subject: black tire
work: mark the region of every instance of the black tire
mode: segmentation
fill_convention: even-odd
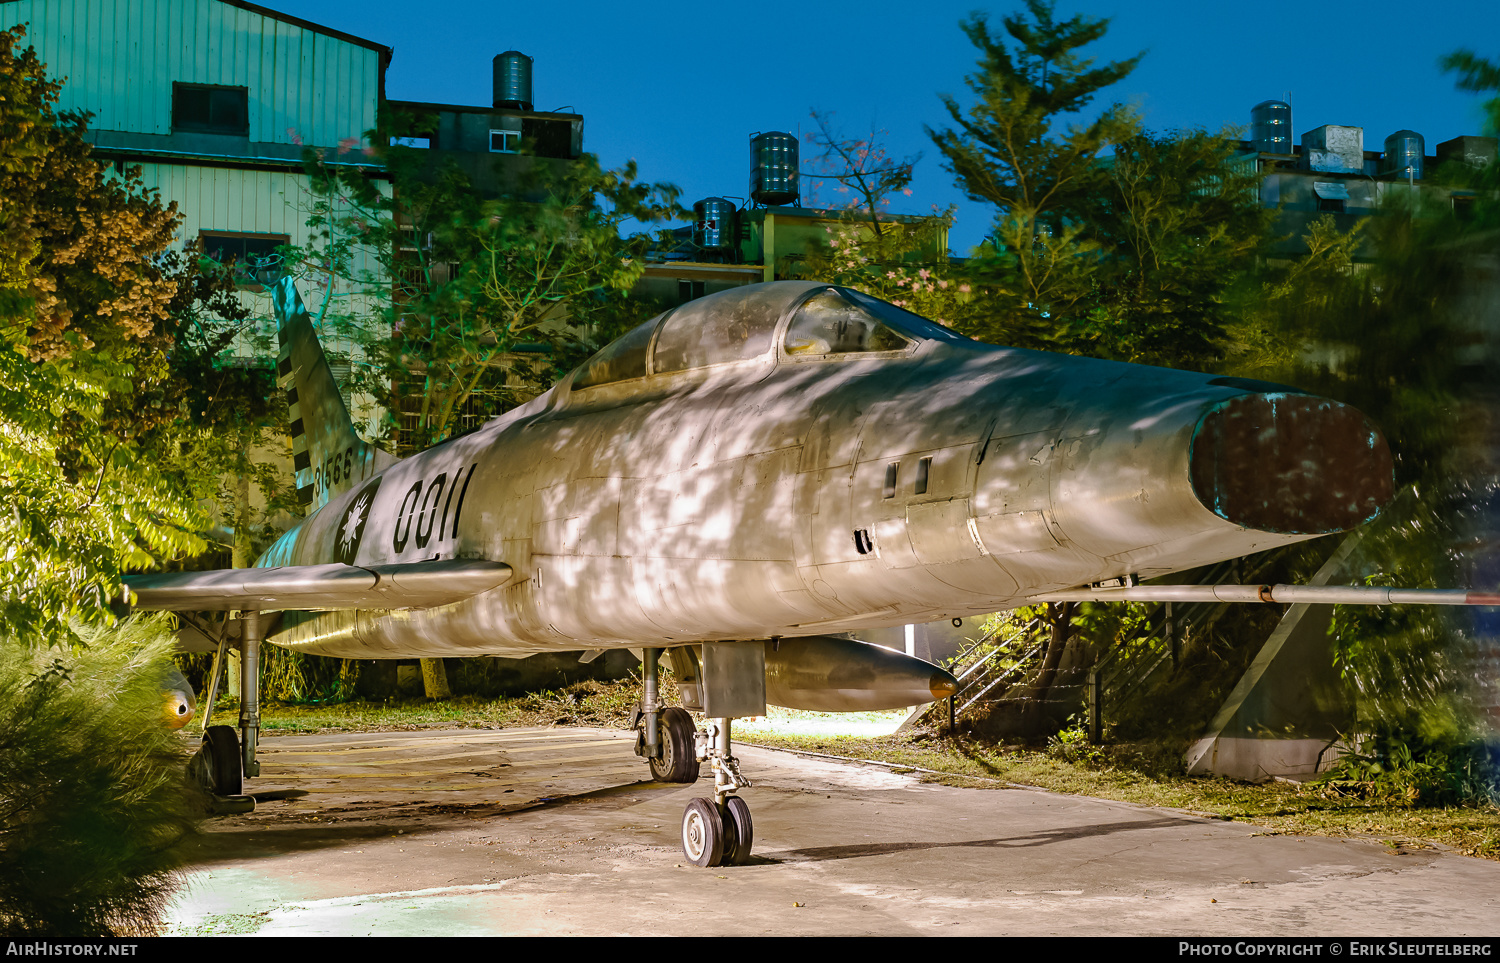
[[[700,867],[712,867],[721,865],[723,860],[724,826],[723,819],[715,803],[710,799],[699,797],[691,800],[685,809],[682,826],[683,851],[687,860]]]
[[[235,796],[241,794],[243,786],[239,742],[236,731],[232,726],[210,726],[203,736],[202,752],[205,756],[209,778],[209,791],[218,796]]]
[[[650,770],[654,779],[664,782],[693,783],[699,779],[700,767],[694,742],[695,724],[690,714],[680,707],[669,707],[658,715],[662,746],[662,757],[649,759]]]
[[[739,796],[730,796],[726,799],[722,816],[725,840],[722,865],[745,865],[750,861],[753,838],[753,824],[748,804]]]

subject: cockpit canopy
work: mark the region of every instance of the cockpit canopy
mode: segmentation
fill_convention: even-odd
[[[924,340],[973,345],[970,341],[920,316],[852,289],[811,282],[777,282],[745,286],[696,299],[641,325],[602,349],[582,367],[571,384],[574,391],[636,379],[729,363],[776,359],[785,362],[863,357],[899,357],[913,353]]]

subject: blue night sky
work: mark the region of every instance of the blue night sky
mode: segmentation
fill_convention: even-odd
[[[259,0],[272,8],[394,47],[386,94],[393,99],[481,105],[491,102],[491,57],[512,48],[534,57],[534,99],[537,110],[571,109],[585,115],[585,147],[610,167],[635,158],[645,179],[677,183],[684,204],[712,195],[743,196],[747,193],[749,134],[762,130],[808,131],[810,110],[830,111],[848,135],[883,127],[893,156],[922,153],[912,196],[892,206],[893,213],[927,213],[933,206],[960,205],[951,245],[961,255],[987,233],[993,209],[962,197],[922,130],[948,120],[937,95],[950,92],[962,102],[977,53],[957,25],[975,6],[973,0],[826,2],[816,4],[712,5],[699,2],[520,4],[451,0],[422,7],[385,0]],[[1133,104],[1154,130],[1249,124],[1249,109],[1260,100],[1291,98],[1295,134],[1329,123],[1365,127],[1365,149],[1380,150],[1386,135],[1406,127],[1424,135],[1429,155],[1440,141],[1481,131],[1480,97],[1457,90],[1436,65],[1437,57],[1461,46],[1500,59],[1500,2],[1464,0],[1430,6],[1386,0],[1333,5],[1267,1],[1229,5],[1195,0],[1063,0],[1057,14],[1111,18],[1109,34],[1089,51],[1103,61],[1148,51],[1137,71],[1104,96]],[[994,25],[1015,6],[985,5]]]

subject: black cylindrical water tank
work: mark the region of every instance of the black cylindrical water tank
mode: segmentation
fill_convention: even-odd
[[[1252,108],[1251,121],[1251,137],[1255,151],[1284,154],[1293,154],[1292,127],[1292,107],[1282,101],[1266,100]]]
[[[493,106],[529,110],[533,109],[532,96],[532,58],[514,50],[510,50],[496,56],[493,60]]]
[[[796,205],[799,195],[799,152],[797,138],[791,133],[773,131],[754,134],[750,139],[751,169],[749,189],[751,197],[755,202],[769,206]]]

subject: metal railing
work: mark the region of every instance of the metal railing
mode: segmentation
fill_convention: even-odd
[[[1110,651],[1088,669],[1085,689],[1088,733],[1091,741],[1100,742],[1104,739],[1106,707],[1121,705],[1143,691],[1161,671],[1175,668],[1180,659],[1181,642],[1190,633],[1208,632],[1230,607],[1228,603],[1161,603],[1150,606],[1136,629],[1112,643]],[[1034,667],[1045,647],[1045,640],[1037,637],[1048,629],[1042,618],[1035,618],[1018,627],[1005,622],[961,651],[950,667],[958,682],[958,690],[946,700],[950,730],[958,716],[983,700],[998,700]],[[1240,563],[1232,560],[1210,567],[1197,581],[1201,584],[1216,584],[1233,574]],[[930,717],[938,704],[909,719],[904,728]]]

